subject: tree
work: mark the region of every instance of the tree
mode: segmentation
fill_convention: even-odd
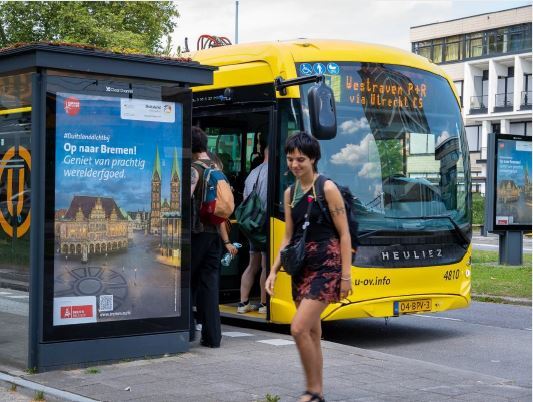
[[[387,177],[391,177],[398,174],[401,175],[405,175],[404,164],[404,153],[403,140],[394,138],[392,139],[378,140],[376,143],[380,157],[382,174],[383,178]]]
[[[135,51],[143,53],[158,53],[164,50],[161,38],[170,34],[176,26],[176,20],[179,14],[174,3],[170,1],[106,1],[102,2],[84,1],[74,1],[70,2],[56,1],[35,2],[29,1],[18,2],[14,1],[1,1],[0,6],[0,48],[20,42],[52,41],[84,44],[121,51]]]

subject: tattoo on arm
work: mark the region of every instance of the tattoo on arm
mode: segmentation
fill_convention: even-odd
[[[194,168],[192,168],[191,171],[191,197],[194,192],[194,191],[199,179],[199,175],[197,170]]]
[[[346,213],[344,206],[340,207],[341,206],[336,206],[334,209],[330,209],[331,216],[333,217],[337,215],[342,215]]]

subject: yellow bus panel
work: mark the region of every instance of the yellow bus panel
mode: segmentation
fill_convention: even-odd
[[[394,302],[411,301],[426,299],[431,299],[431,305],[427,312],[435,312],[467,307],[470,302],[471,278],[471,245],[462,260],[457,263],[448,265],[410,268],[370,268],[352,267],[352,284],[353,294],[341,303],[331,304],[326,308],[322,315],[323,321],[371,317],[388,317],[401,314],[395,314],[394,307]],[[280,271],[277,276],[274,295],[270,301],[270,320],[275,323],[290,323],[296,310],[291,293],[291,278],[287,273]],[[284,222],[277,219],[271,219],[271,260],[273,262],[284,234]]]

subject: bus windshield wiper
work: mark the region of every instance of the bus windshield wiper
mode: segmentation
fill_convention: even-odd
[[[423,220],[447,219],[450,221],[453,226],[453,233],[458,237],[461,242],[461,246],[467,251],[470,240],[464,233],[452,217],[448,215],[430,215],[428,216],[419,216],[411,217],[413,216],[405,217],[386,217],[391,219],[408,220],[418,219]]]

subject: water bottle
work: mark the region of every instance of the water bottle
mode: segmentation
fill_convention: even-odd
[[[226,267],[229,266],[233,258],[233,256],[228,250],[223,256],[221,260],[221,264]],[[240,243],[234,242],[233,245],[234,246],[238,249],[242,247],[242,246]]]

